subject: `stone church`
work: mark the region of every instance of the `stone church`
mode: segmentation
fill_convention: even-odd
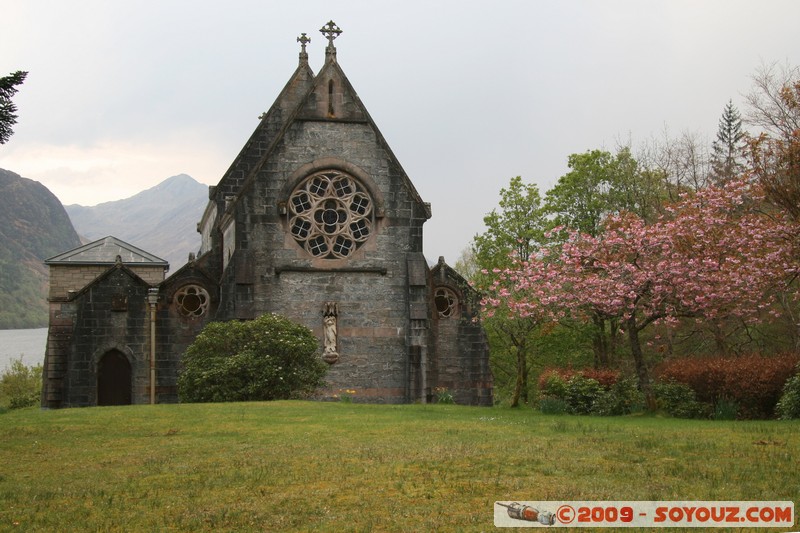
[[[331,21],[320,30],[327,41],[324,65],[316,76],[309,66],[306,34],[300,35],[299,65],[219,183],[209,188],[209,201],[198,225],[202,246],[186,265],[166,278],[168,266],[164,260],[111,236],[48,259],[50,321],[43,377],[43,408],[178,402],[177,382],[181,355],[208,321],[249,320],[266,313],[278,313],[309,327],[320,340],[320,355],[329,365],[325,388],[316,392],[319,399],[333,398],[342,390],[354,391],[353,400],[380,403],[430,402],[438,389],[447,389],[459,404],[492,405],[492,381],[485,333],[477,320],[479,295],[442,258],[431,267],[423,255],[423,225],[431,216],[431,206],[424,202],[386,142],[339,65],[334,40],[342,31]]]

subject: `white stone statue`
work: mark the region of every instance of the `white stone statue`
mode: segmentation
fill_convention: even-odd
[[[327,302],[325,306],[323,313],[323,359],[330,364],[337,362],[339,358],[337,347],[338,332],[337,329],[337,317],[338,313],[337,304],[333,302]]]

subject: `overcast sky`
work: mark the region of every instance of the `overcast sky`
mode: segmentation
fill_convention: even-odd
[[[182,172],[208,185],[217,183],[297,66],[300,32],[311,35],[310,62],[316,73],[323,64],[325,42],[318,29],[332,18],[344,32],[336,42],[340,64],[424,200],[432,204],[433,218],[425,225],[425,254],[431,262],[442,254],[452,265],[476,233],[483,231],[482,217],[497,205],[500,190],[516,174],[546,191],[565,173],[568,154],[599,148],[614,150],[621,138],[637,144],[661,135],[665,128],[675,137],[685,130],[713,141],[720,115],[729,99],[744,112],[743,94],[750,91],[752,75],[761,64],[776,62],[800,66],[800,2],[792,0],[588,1],[427,0],[373,1],[300,0],[291,2],[231,0],[215,1],[0,0],[0,76],[20,69],[31,72],[15,98],[19,116],[14,136],[0,148],[0,167],[45,184],[65,204],[91,205],[127,197]]]

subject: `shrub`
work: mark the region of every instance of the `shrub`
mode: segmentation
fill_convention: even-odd
[[[579,375],[575,375],[567,381],[567,387],[565,399],[569,414],[591,414],[595,401],[604,393],[604,389],[597,380]]]
[[[566,392],[567,388],[566,381],[561,375],[552,372],[540,376],[539,385],[539,391],[541,396],[546,397],[558,398],[563,400],[566,396]]]
[[[697,401],[696,395],[694,390],[686,384],[672,381],[673,382],[659,382],[653,385],[653,390],[656,400],[658,409],[662,410],[674,417],[681,418],[705,418],[708,416],[709,406]]]
[[[539,383],[540,400],[539,407],[542,412],[548,414],[568,413],[573,414],[592,414],[606,416],[628,414],[642,409],[643,397],[637,389],[635,380],[630,378],[620,380],[618,371],[603,369],[599,370],[591,369],[576,370],[568,369],[548,369],[540,376]]]
[[[783,419],[791,419],[800,418],[800,372],[787,380],[782,390],[782,394],[776,406],[775,413],[778,418]]]
[[[21,357],[12,361],[11,366],[0,375],[0,406],[4,406],[10,409],[14,409],[35,406],[40,404],[42,388],[42,364],[31,367],[25,366]]]
[[[791,354],[772,357],[754,355],[735,357],[698,358],[674,359],[659,366],[655,373],[664,381],[673,381],[686,384],[696,392],[699,401],[716,406],[723,398],[736,403],[739,407],[739,417],[744,418],[770,418],[780,397],[783,386],[794,372],[794,368],[798,361],[798,355]]]
[[[317,356],[318,342],[309,329],[278,315],[266,314],[254,320],[245,322],[232,321],[211,323],[205,327],[187,350],[182,359],[183,368],[178,379],[179,397],[184,402],[212,402],[268,400],[298,398],[311,393],[322,384],[327,365]]]
[[[596,369],[590,368],[577,370],[570,368],[552,368],[544,370],[540,375],[539,380],[539,387],[540,391],[547,387],[547,380],[554,376],[558,377],[564,382],[577,375],[595,380],[605,388],[610,388],[618,380],[620,375],[619,371],[610,369]]]
[[[610,388],[604,391],[598,396],[593,405],[592,414],[603,416],[613,416],[630,414],[636,412],[640,412],[644,410],[644,397],[637,387],[637,381],[632,378],[618,379]]]

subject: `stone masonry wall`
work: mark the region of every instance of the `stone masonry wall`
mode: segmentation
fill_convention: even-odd
[[[119,267],[94,284],[84,293],[74,300],[74,318],[70,350],[66,360],[61,407],[97,405],[97,363],[104,354],[111,350],[120,350],[130,361],[132,373],[132,403],[145,403],[149,402],[149,311],[147,303],[148,286],[135,279]]]
[[[108,270],[111,265],[99,265],[50,265],[50,282],[49,299],[62,299],[68,297],[70,291],[79,291]],[[152,285],[156,285],[164,280],[164,268],[160,266],[153,267],[139,266],[130,266],[129,268],[146,282]]]
[[[326,301],[338,302],[339,310],[339,341],[340,361],[331,367],[327,378],[332,390],[354,389],[372,401],[404,402],[409,400],[409,298],[407,254],[422,252],[421,226],[428,217],[426,208],[407,186],[401,171],[367,123],[329,121],[298,121],[288,131],[284,141],[259,175],[253,187],[244,191],[237,200],[237,249],[224,277],[222,299],[229,314],[249,305],[254,316],[267,312],[276,312],[303,323],[322,338],[322,311]],[[377,214],[370,239],[347,259],[318,259],[303,250],[290,234],[287,217],[279,213],[278,204],[286,200],[296,184],[310,173],[325,168],[344,170],[362,183],[372,195]],[[253,266],[249,269],[242,268],[245,257]]]

